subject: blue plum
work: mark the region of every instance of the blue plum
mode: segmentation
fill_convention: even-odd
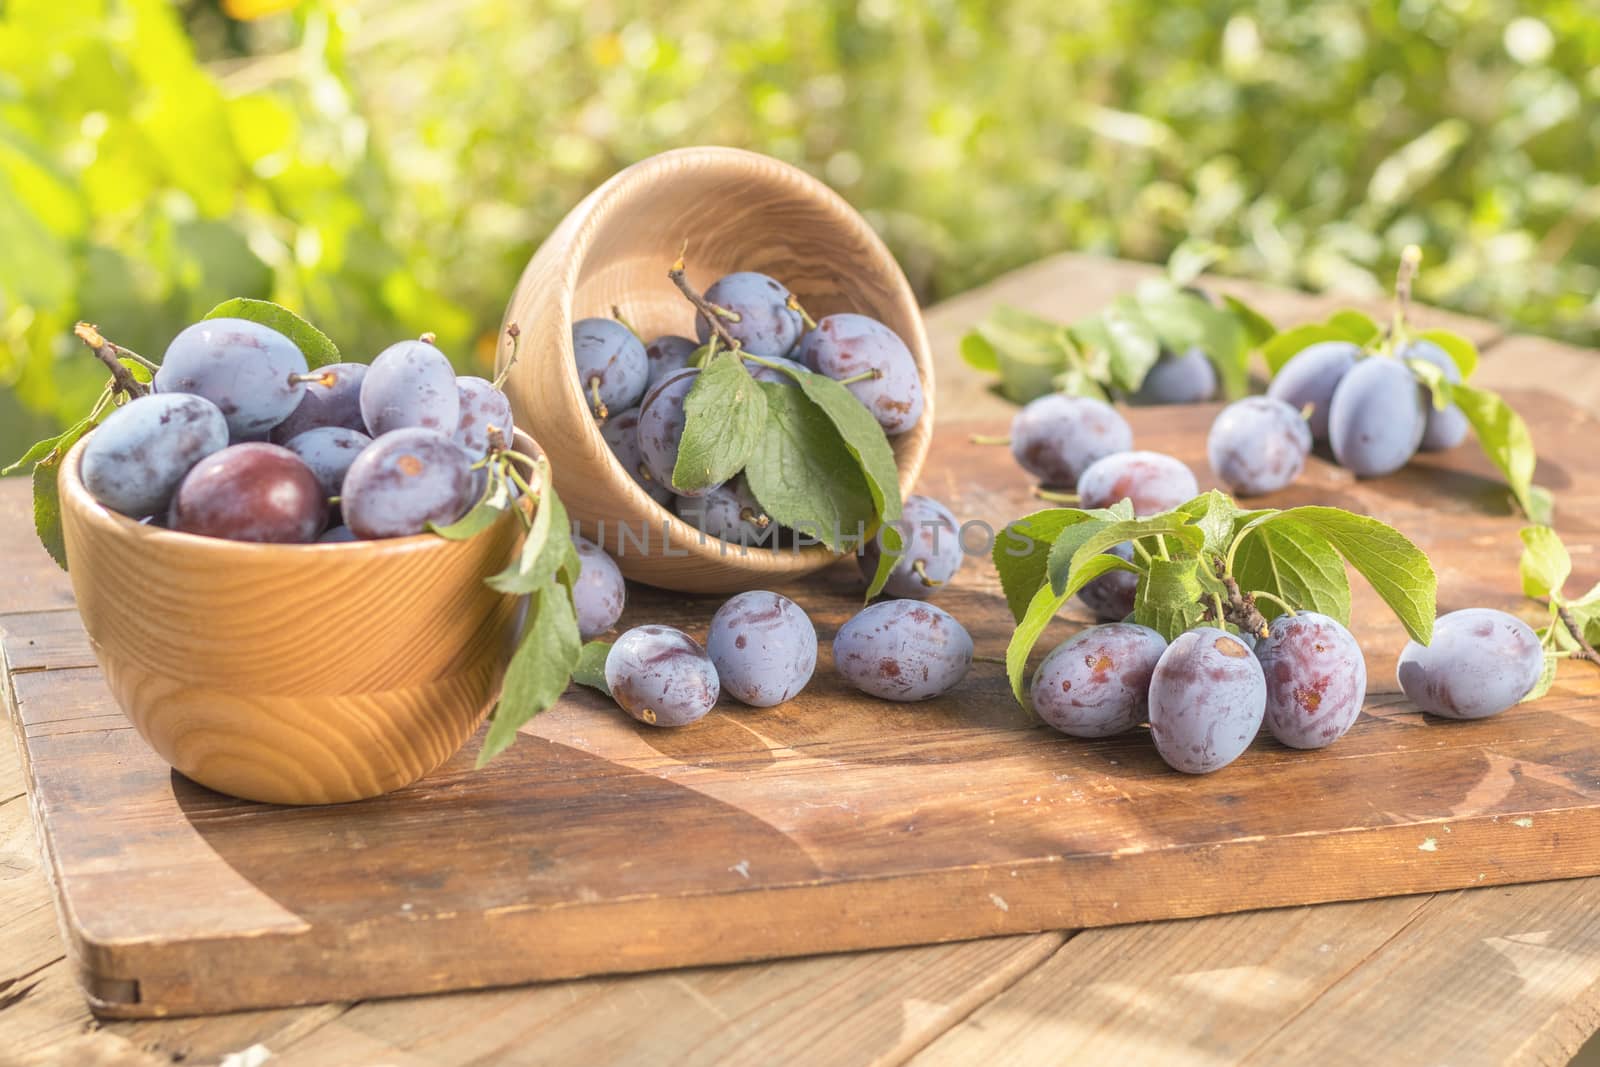
[[[268,327],[244,319],[220,318],[200,321],[181,331],[168,347],[152,382],[157,393],[185,393],[200,396],[212,402],[225,417],[231,437],[243,439],[264,435],[294,412],[306,393],[306,384],[297,378],[307,372],[306,358],[290,338]]]
[[[1423,397],[1424,392],[1409,369],[1396,359],[1368,356],[1346,374],[1335,391],[1330,405],[1329,440],[1338,463],[1362,478],[1386,475],[1402,468],[1418,450],[1426,429],[1428,408]]]
[[[1544,655],[1534,631],[1520,619],[1494,609],[1474,608],[1451,612],[1436,619],[1431,642],[1426,647],[1410,640],[1398,659],[1397,679],[1406,696],[1425,712],[1450,719],[1479,719],[1497,714],[1519,703],[1536,685],[1544,667]]]
[[[1130,398],[1131,402],[1145,405],[1198,403],[1211,400],[1217,392],[1218,380],[1215,368],[1204,352],[1198,347],[1193,347],[1180,354],[1164,351],[1147,373],[1140,387]]]
[[[723,318],[722,324],[740,343],[742,350],[758,356],[787,356],[800,338],[805,323],[799,313],[788,306],[791,294],[787,288],[773,278],[757,272],[737,272],[725,276],[710,286],[704,294],[706,301],[735,315],[738,321]],[[697,336],[702,345],[710,340],[712,332],[703,315],[696,315]]]
[[[776,542],[777,529],[750,491],[744,478],[741,474],[728,483],[710,490],[698,497],[678,496],[674,508],[681,519],[706,535],[746,547],[774,547]]]
[[[679,494],[689,496],[703,496],[715,487],[691,491],[680,490],[672,481],[686,419],[685,402],[699,374],[699,369],[686,368],[669,375],[650,390],[640,408],[637,429],[640,455],[645,469],[653,480]]]
[[[1287,746],[1302,749],[1317,749],[1331,744],[1349,730],[1361,713],[1366,693],[1365,657],[1350,630],[1333,618],[1309,611],[1292,615],[1282,614],[1271,621],[1267,635],[1256,643],[1254,652],[1261,664],[1266,683],[1265,725],[1275,738]]]
[[[423,533],[430,523],[443,526],[460,518],[473,503],[475,483],[469,457],[449,436],[420,426],[391,431],[376,440],[359,454],[346,474],[341,491],[341,511],[346,525],[362,540],[406,536]]]
[[[713,616],[705,647],[717,671],[723,692],[735,700],[752,707],[770,707],[788,701],[800,693],[813,675],[819,645],[814,625],[802,609],[786,597],[770,591],[758,590],[740,593],[724,603]]]
[[[620,617],[625,605],[626,591],[624,579],[614,560],[599,546],[584,538],[574,536],[573,543],[580,560],[580,572],[573,586],[572,593],[580,634],[585,641],[611,630]]]
[[[1254,496],[1278,491],[1293,483],[1303,470],[1312,445],[1312,435],[1301,412],[1283,401],[1263,396],[1243,398],[1229,405],[1218,414],[1208,434],[1207,445],[1208,462],[1216,476],[1238,496]]]
[[[900,434],[912,428],[920,420],[925,404],[922,382],[914,357],[901,338],[881,322],[861,314],[841,313],[824,317],[799,343],[799,361],[816,372],[847,383],[846,387],[860,400],[888,434]]]
[[[510,446],[513,432],[513,416],[509,400],[492,382],[478,376],[458,376],[456,380],[459,402],[458,422],[453,437],[475,460],[482,458],[488,451],[490,442],[489,436],[491,429],[499,431],[503,445]]]
[[[1351,342],[1325,341],[1310,345],[1300,351],[1281,367],[1268,386],[1267,395],[1287,404],[1298,411],[1311,408],[1307,420],[1313,439],[1317,441],[1328,441],[1329,419],[1333,394],[1347,372],[1356,365],[1362,354],[1361,347]]]
[[[614,319],[586,318],[573,323],[572,334],[576,373],[586,401],[595,417],[604,421],[611,412],[624,410],[638,404],[649,386],[650,368],[644,345],[627,327]]]
[[[1194,474],[1186,464],[1172,456],[1149,451],[1129,451],[1110,454],[1095,461],[1080,476],[1077,483],[1080,507],[1088,509],[1107,508],[1125,499],[1130,501],[1137,516],[1144,517],[1170,510],[1198,495],[1198,485]]]
[[[1116,622],[1127,618],[1134,610],[1137,591],[1138,575],[1133,572],[1120,569],[1108,572],[1086,583],[1076,595],[1100,620]],[[1107,552],[1130,562],[1133,557],[1132,544],[1125,542],[1111,547]]]
[[[883,590],[884,595],[896,598],[925,599],[950,581],[961,567],[964,555],[960,539],[960,526],[950,509],[937,500],[921,495],[911,495],[904,500],[901,519],[895,525],[903,540],[904,551],[890,573]],[[858,559],[862,574],[870,581],[876,573],[881,555],[878,537],[868,539]]]
[[[228,426],[222,412],[211,401],[194,395],[157,393],[137,398],[116,409],[89,436],[82,455],[80,475],[89,494],[109,509],[134,518],[164,514],[178,485],[197,462],[229,445]]]
[[[314,474],[324,495],[329,498],[341,494],[344,478],[354,460],[372,441],[366,434],[340,426],[324,426],[309,430],[286,442],[284,446],[299,457]]]
[[[656,501],[664,505],[671,503],[674,497],[670,489],[655,480],[643,463],[638,436],[639,408],[634,407],[611,415],[600,427],[601,433],[617,460],[639,486]]]
[[[832,644],[836,670],[849,684],[873,697],[904,702],[926,700],[945,694],[962,680],[970,667],[974,649],[969,632],[953,617],[938,607],[915,600],[904,599],[878,602],[857,613],[839,629]]]
[[[1234,761],[1245,751],[1263,724],[1267,687],[1259,660],[1236,636],[1215,628],[1201,627],[1178,635],[1162,655],[1152,675],[1149,702],[1150,730],[1159,754],[1172,768],[1190,774],[1210,773]]]
[[[1458,406],[1452,403],[1441,409],[1433,406],[1431,393],[1424,389],[1427,409],[1426,425],[1419,451],[1441,451],[1456,447],[1464,440],[1470,428],[1470,423]],[[1417,340],[1407,345],[1401,354],[1402,358],[1424,360],[1440,368],[1446,380],[1454,384],[1462,381],[1459,367],[1447,352],[1431,341]]]
[[[1010,446],[1014,459],[1026,470],[1048,486],[1075,487],[1084,470],[1097,460],[1109,455],[1130,450],[1133,446],[1132,431],[1125,419],[1111,406],[1094,399],[1063,394],[1051,394],[1033,400],[1014,416],[1011,425]]]
[[[340,363],[319,367],[314,373],[316,377],[306,383],[303,397],[292,413],[269,432],[272,443],[283,444],[308,430],[326,426],[337,426],[362,432],[367,431],[360,407],[360,392],[368,369],[367,365],[358,363]]]
[[[696,341],[677,335],[663,335],[650,342],[645,348],[647,364],[647,388],[654,385],[669,374],[689,365],[689,361],[700,346]]]
[[[368,433],[375,438],[395,430],[410,428],[423,428],[450,436],[456,431],[460,413],[460,396],[454,370],[446,356],[430,342],[416,340],[396,343],[383,350],[372,362],[360,388],[360,408]]]
[[[684,726],[703,718],[715,704],[721,687],[716,667],[701,645],[683,631],[660,624],[635,627],[621,635],[607,654],[604,670],[608,689],[618,704],[632,717],[647,724],[664,727]]]
[[[1042,662],[1033,677],[1030,689],[1032,707],[1045,723],[1069,735],[1088,738],[1110,736],[1133,728],[1147,718],[1151,677],[1168,643],[1153,629],[1135,624],[1116,623],[1086,628],[1057,646]]]

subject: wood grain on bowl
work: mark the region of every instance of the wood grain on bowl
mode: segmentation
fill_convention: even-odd
[[[887,247],[844,199],[804,172],[768,157],[735,149],[706,147],[675,150],[643,161],[615,175],[572,210],[531,259],[508,305],[504,325],[520,329],[519,361],[505,384],[520,427],[539,439],[550,455],[561,499],[587,535],[597,540],[604,520],[607,546],[615,549],[618,523],[633,532],[650,531],[648,553],[628,542],[616,561],[629,578],[685,591],[718,592],[759,587],[814,571],[835,558],[820,545],[797,551],[734,546],[705,537],[650,498],[614,459],[591,414],[574,369],[571,326],[579,318],[608,316],[618,307],[646,342],[661,334],[694,335],[694,311],[667,278],[667,271],[683,252],[692,284],[702,291],[720,276],[740,269],[764,272],[786,284],[815,318],[848,310],[878,318],[903,338],[917,363],[927,402],[918,426],[893,438],[902,495],[911,493],[931,441],[934,412],[933,362],[914,294]],[[510,350],[502,344],[502,367]]]
[[[482,580],[507,565],[521,540],[521,524],[509,513],[491,530],[468,541],[448,541],[430,534],[398,539],[326,545],[250,544],[173,532],[135,522],[97,504],[78,477],[81,441],[64,461],[59,478],[70,575],[85,627],[114,697],[142,737],[175,769],[216,791],[252,800],[288,804],[334,803],[377,796],[413,782],[451,757],[482,721],[496,695],[515,631],[518,600],[489,589]]]

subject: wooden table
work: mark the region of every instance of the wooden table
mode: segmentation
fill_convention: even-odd
[[[1600,1024],[1600,878],[1231,915],[1213,918],[564,983],[478,993],[243,1013],[213,1018],[98,1024],[89,1016],[63,956],[13,744],[0,740],[0,1063],[211,1063],[257,1043],[272,1051],[272,1064],[655,1063],[757,1062],[939,1064],[1073,1062],[1563,1063]],[[958,340],[969,322],[1000,301],[1064,319],[1092,310],[1153,272],[1151,267],[1067,255],[1035,265],[930,311],[927,324],[938,355],[944,432],[1008,411],[956,357]],[[1429,311],[1423,320],[1470,334],[1485,350],[1481,382],[1509,386],[1534,359],[1568,399],[1600,410],[1600,368],[1592,354],[1534,338],[1509,336],[1485,323]],[[24,481],[0,483],[0,626],[6,613],[71,606],[69,585],[33,542]],[[1340,301],[1222,282],[1284,324],[1320,316]]]

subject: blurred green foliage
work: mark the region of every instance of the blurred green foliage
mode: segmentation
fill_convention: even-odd
[[[1225,245],[1224,272],[1363,295],[1382,290],[1405,243],[1424,247],[1423,299],[1588,344],[1600,342],[1600,19],[1591,0],[1194,0],[1072,0],[768,0],[760,5],[614,0],[417,0],[305,5],[244,24],[203,3],[177,9],[151,0],[8,0],[0,6],[0,456],[16,455],[41,430],[88,407],[102,376],[69,338],[74,319],[95,320],[117,341],[156,357],[177,330],[226,296],[270,297],[300,310],[359,358],[400,337],[432,329],[461,365],[487,364],[504,299],[536,244],[583,194],[623,165],[669,146],[714,142],[756,148],[811,169],[859,206],[888,240],[925,300],[939,299],[1056,250],[1077,249],[1158,261],[1190,234]]]

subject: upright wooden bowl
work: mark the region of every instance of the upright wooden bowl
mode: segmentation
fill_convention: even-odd
[[[379,541],[321,545],[255,545],[178,533],[137,523],[96,503],[80,480],[81,441],[63,462],[59,482],[70,576],[85,627],[116,700],[139,733],[174,769],[217,792],[282,805],[335,803],[377,796],[413,782],[452,756],[480,724],[497,694],[516,628],[517,598],[495,593],[482,580],[507,564],[520,543],[521,525],[511,514],[481,536],[459,543],[428,535]]]
[[[669,268],[683,250],[690,279],[701,292],[723,274],[741,270],[763,271],[785,283],[814,317],[851,310],[878,318],[902,337],[917,361],[928,404],[917,427],[893,439],[902,494],[910,493],[932,440],[934,380],[930,349],[914,295],[893,256],[857,212],[826,186],[798,169],[765,156],[730,148],[700,147],[669,151],[622,170],[575,207],[532,257],[508,305],[503,325],[520,329],[520,355],[506,385],[519,425],[533,434],[547,450],[562,501],[587,537],[604,542],[626,576],[661,587],[698,592],[734,591],[770,585],[817,570],[836,558],[820,545],[799,550],[740,547],[702,536],[645,493],[614,458],[593,418],[575,371],[571,329],[576,319],[609,316],[615,306],[647,341],[665,333],[694,337],[694,312],[666,277]],[[648,552],[616,537],[619,522],[632,531],[650,531]]]

